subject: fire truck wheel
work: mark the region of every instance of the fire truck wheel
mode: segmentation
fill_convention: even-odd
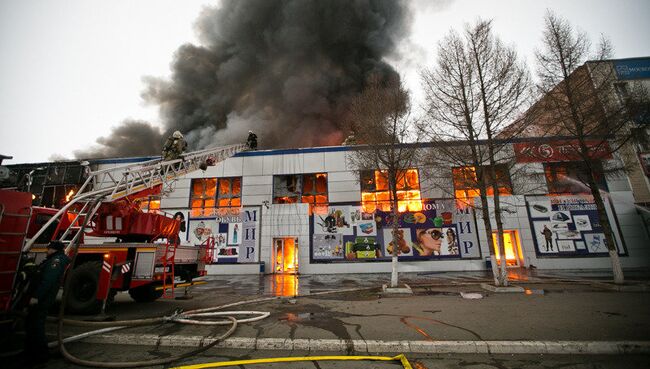
[[[147,285],[130,289],[128,292],[132,299],[138,302],[151,302],[159,298],[163,295],[163,291],[154,289],[156,286],[152,284]]]
[[[83,314],[93,314],[99,312],[102,302],[96,299],[96,295],[99,284],[99,278],[102,266],[101,261],[92,261],[81,264],[71,271],[69,288],[66,305],[67,309],[70,313]]]

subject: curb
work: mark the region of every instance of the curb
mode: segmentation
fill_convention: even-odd
[[[497,293],[522,293],[525,291],[523,287],[517,286],[498,287],[488,283],[481,283],[480,286],[485,290],[486,290]]]
[[[231,337],[217,344],[219,348],[263,350],[299,350],[325,352],[364,353],[382,353],[393,352],[398,353],[461,354],[611,354],[615,355],[628,354],[650,354],[650,341],[391,341],[367,340],[309,339],[259,338]],[[100,344],[135,345],[145,345],[175,347],[198,347],[214,342],[213,338],[201,336],[187,336],[175,335],[163,336],[144,334],[105,334],[86,338],[84,342]]]

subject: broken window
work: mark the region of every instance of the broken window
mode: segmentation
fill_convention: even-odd
[[[315,174],[304,174],[302,179],[303,181],[303,187],[301,199],[301,202],[310,204],[310,207],[324,205],[328,204],[327,179],[327,173],[317,173]]]
[[[387,172],[378,170],[372,171],[361,171],[361,188],[362,206],[365,212],[373,212],[377,209],[384,211],[390,211],[392,197],[389,189]],[[417,169],[409,169],[404,171],[400,171],[397,176],[397,184],[398,212],[413,211],[418,211],[422,210],[422,206],[419,181],[419,175]]]
[[[313,173],[311,174],[283,175],[278,175],[274,176],[273,185],[273,203],[277,204],[294,203],[310,203],[310,212],[314,206],[328,205],[327,173]]]

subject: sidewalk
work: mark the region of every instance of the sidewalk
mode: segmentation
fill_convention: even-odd
[[[262,321],[240,325],[235,332],[221,347],[249,349],[307,350],[336,352],[513,353],[650,353],[650,292],[618,292],[607,288],[607,272],[585,272],[519,271],[513,283],[524,288],[526,293],[493,293],[480,289],[480,282],[490,282],[489,274],[481,273],[404,274],[401,279],[412,287],[414,294],[405,296],[382,296],[377,287],[389,279],[388,275],[269,276],[239,276],[210,278],[208,283],[193,290],[194,300],[161,300],[146,306],[151,315],[170,314],[177,306],[187,310],[274,295],[279,297],[272,301],[226,309],[267,311],[272,314]],[[136,328],[89,338],[84,342],[124,344],[147,344],[175,346],[196,346],[207,343],[226,328],[166,324],[162,326]],[[122,319],[141,317],[144,305],[132,303],[120,295],[111,313]],[[647,290],[647,273],[639,270],[634,277],[629,275],[630,284]],[[484,298],[472,300],[461,297],[460,292],[479,292]],[[352,292],[309,295],[343,289],[356,289]]]

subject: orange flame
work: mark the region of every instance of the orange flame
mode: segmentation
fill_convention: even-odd
[[[69,202],[75,193],[74,189],[71,189],[65,197],[65,202]]]

